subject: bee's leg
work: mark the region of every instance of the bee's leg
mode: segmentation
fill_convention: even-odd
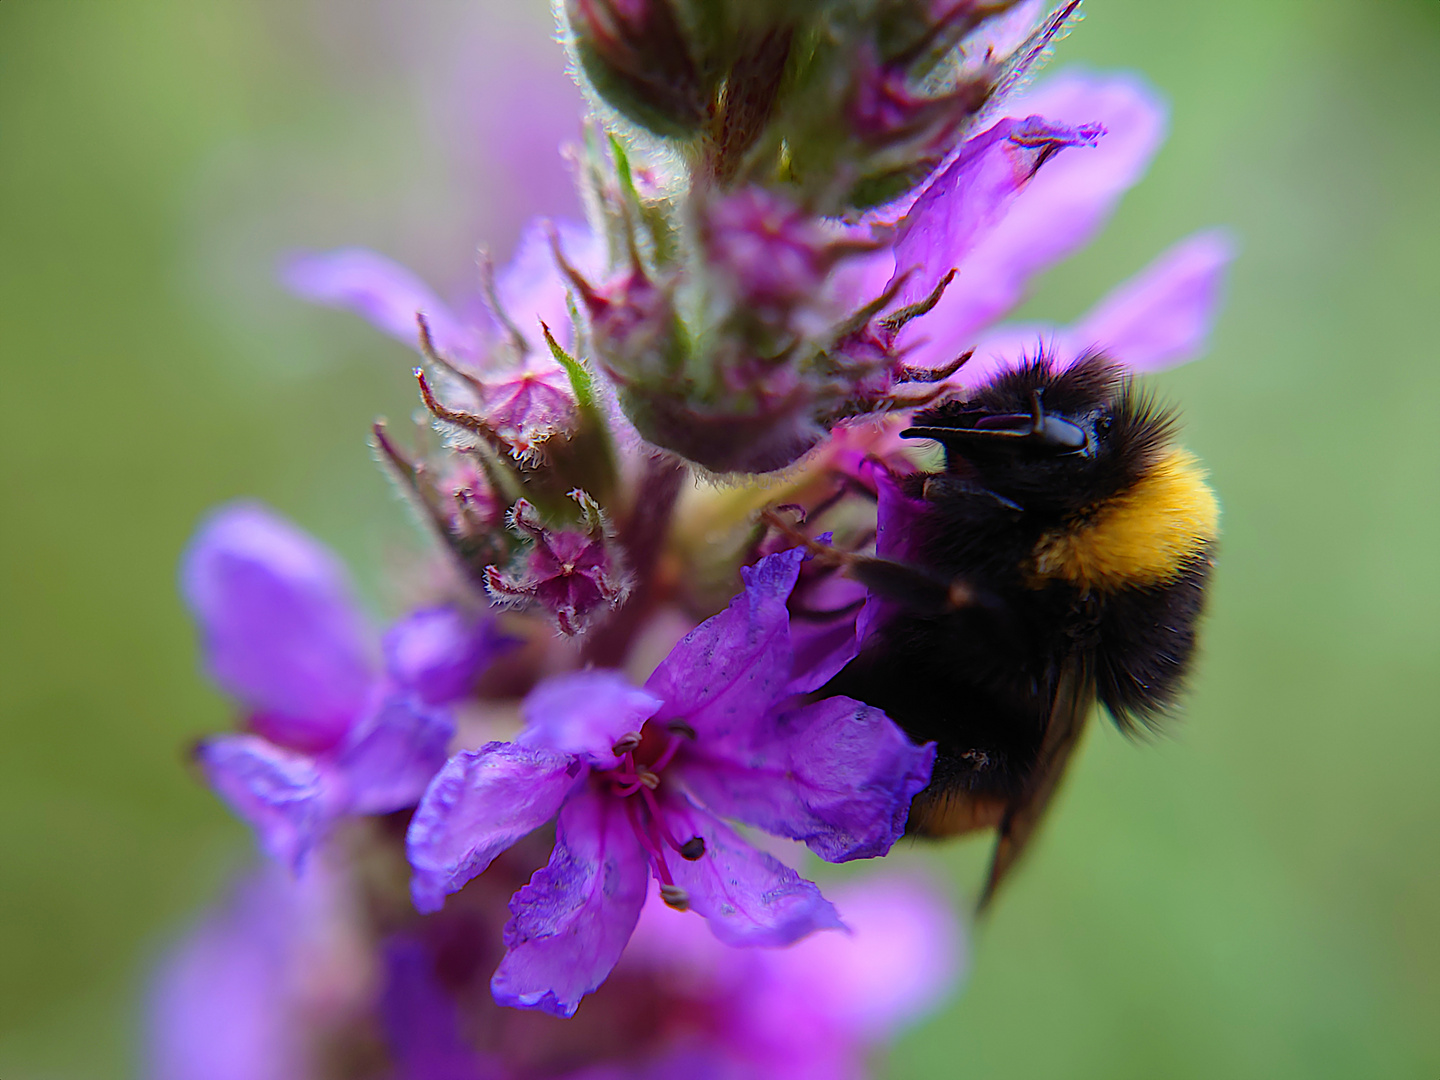
[[[945,614],[976,607],[1003,611],[1004,607],[998,599],[976,589],[964,578],[945,576],[918,565],[879,557],[859,555],[818,541],[781,516],[782,507],[763,511],[762,520],[798,546],[803,547],[818,563],[841,568],[875,595],[898,604],[916,614]]]
[[[841,607],[827,610],[819,610],[791,604],[790,611],[792,617],[806,622],[827,622],[855,615],[863,607],[865,600],[863,598]]]
[[[985,488],[949,473],[939,473],[926,478],[922,490],[922,496],[925,500],[930,501],[958,496],[983,499],[994,503],[1007,510],[1019,513],[1024,513],[1024,507],[1014,501]]]
[[[847,496],[853,494],[870,494],[863,486],[855,482],[852,478],[840,474],[838,483],[834,492],[812,508],[806,513],[805,520],[818,519],[841,502]]]
[[[895,603],[916,614],[946,614],[977,606],[987,606],[983,597],[963,578],[944,576],[917,565],[884,558],[850,555],[845,564],[846,573],[866,587],[870,593]]]

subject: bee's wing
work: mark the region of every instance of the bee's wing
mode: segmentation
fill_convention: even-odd
[[[1009,806],[1001,823],[987,882],[977,907],[978,912],[983,913],[1032,838],[1057,788],[1095,704],[1095,682],[1083,655],[1074,655],[1067,661],[1060,674],[1045,736],[1034,768],[1023,791]]]

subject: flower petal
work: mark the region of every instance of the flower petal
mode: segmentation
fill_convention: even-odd
[[[204,523],[183,557],[181,576],[183,593],[200,627],[209,671],[218,683],[258,713],[254,727],[273,741],[300,749],[319,750],[340,738],[363,706],[372,678],[365,645],[365,623],[354,602],[343,567],[327,549],[290,524],[259,505],[242,503],[220,509]]]
[[[866,1050],[942,1007],[964,969],[964,937],[952,907],[924,878],[908,875],[889,875],[865,879],[835,892],[850,934],[818,934],[788,949],[759,951],[743,992],[733,994],[728,1002],[734,1037],[766,1051],[766,1057],[786,1055],[803,1065],[831,1060],[837,1072],[812,1075],[846,1075],[839,1067],[862,1058]]]
[[[552,362],[540,328],[541,321],[548,325],[560,343],[568,348],[573,336],[568,306],[568,287],[555,261],[545,222],[537,220],[527,224],[522,232],[511,260],[497,275],[496,292],[505,313],[525,338],[541,366]],[[606,260],[604,240],[583,223],[562,220],[554,222],[561,247],[570,263],[587,276],[601,274],[605,269]]]
[[[662,807],[672,834],[680,838],[701,837],[705,842],[705,853],[694,862],[671,856],[666,860],[675,882],[689,894],[689,908],[706,918],[716,936],[725,944],[749,946],[786,946],[817,930],[843,927],[834,908],[821,894],[818,888],[770,855],[752,847],[720,820],[682,796],[671,796]]]
[[[1031,277],[1086,244],[1108,218],[1124,192],[1142,177],[1165,135],[1166,109],[1152,88],[1134,76],[1069,72],[1046,80],[1008,104],[1010,116],[1039,114],[1054,122],[1074,125],[1099,122],[1107,131],[1095,149],[1061,155],[1045,167],[958,264],[959,276],[933,311],[909,325],[900,335],[899,346],[911,349],[906,361],[921,367],[944,363],[976,338],[977,332],[1018,304]],[[967,367],[956,382],[972,386],[987,373]]]
[[[905,494],[888,471],[876,468],[873,473],[877,495],[877,516],[876,553],[878,557],[901,562],[915,562],[920,558],[916,550],[919,533],[917,526],[920,518],[926,511],[926,504]],[[858,642],[863,643],[874,629],[886,621],[895,606],[894,602],[872,594],[868,598],[857,619],[856,636]]]
[[[777,715],[768,738],[737,747],[686,759],[685,784],[713,812],[804,843],[827,861],[838,862],[884,855],[903,834],[912,799],[928,781],[935,754],[935,745],[915,746],[883,712],[847,697],[833,697]]]
[[[298,880],[275,868],[255,875],[236,887],[226,902],[189,933],[164,963],[156,981],[151,1003],[148,1076],[157,1080],[302,1080],[311,1075],[293,1001],[297,948],[330,930],[317,925],[317,916],[328,915],[333,884],[320,868]]]
[[[705,740],[726,738],[757,723],[789,681],[793,659],[786,602],[795,584],[804,553],[800,548],[764,557],[754,568],[742,568],[744,591],[733,599],[727,610],[713,617],[683,637],[646,683],[646,689],[665,701],[658,715],[665,719],[683,717]]]
[[[1185,363],[1202,352],[1217,313],[1226,269],[1234,254],[1234,243],[1222,229],[1195,234],[1166,251],[1137,275],[1115,288],[1075,325],[1062,328],[1040,324],[1007,324],[985,334],[970,367],[984,375],[1015,366],[1026,358],[1045,353],[1068,365],[1093,349],[1100,351],[1135,371],[1149,371]]]
[[[312,758],[277,746],[254,735],[232,735],[207,740],[197,750],[197,758],[214,790],[256,831],[262,847],[279,862],[298,872],[330,814],[331,793],[325,776]]]
[[[281,270],[282,281],[293,294],[315,303],[350,310],[413,349],[418,347],[417,313],[425,316],[434,344],[443,355],[475,360],[482,344],[477,330],[463,325],[447,305],[413,272],[381,255],[363,248],[348,248],[294,257]]]
[[[900,295],[901,303],[914,304],[928,296],[948,269],[958,266],[993,228],[1011,202],[1058,152],[1068,147],[1093,146],[1105,130],[1098,125],[1071,127],[1035,115],[1023,119],[1006,118],[967,142],[954,162],[926,189],[900,224],[895,250],[895,278],[906,277]],[[960,290],[966,289],[969,280],[961,279]]]
[[[352,731],[334,761],[346,787],[345,811],[355,814],[384,814],[415,805],[446,761],[449,743],[456,729],[449,713],[427,708],[409,696],[392,692],[377,702],[377,707]]]
[[[445,704],[467,697],[476,680],[498,656],[519,642],[502,634],[492,618],[471,618],[453,606],[444,606],[414,612],[390,628],[382,639],[387,671],[397,683],[415,691],[427,705]]]
[[[522,706],[522,714],[527,727],[517,739],[517,744],[569,754],[586,755],[593,764],[608,768],[617,762],[611,749],[622,736],[639,730],[663,703],[659,697],[633,686],[621,672],[597,669],[552,677],[539,684],[526,698]]]
[[[458,752],[436,775],[421,800],[407,832],[407,855],[413,871],[411,890],[416,909],[426,913],[440,910],[445,896],[460,889],[521,837],[553,818],[586,769],[576,757],[494,741],[479,750]]]
[[[485,1061],[468,1045],[462,1034],[460,1010],[455,999],[448,993],[435,972],[437,957],[420,941],[397,936],[384,943],[385,982],[379,1006],[387,1037],[387,1048],[398,1069],[394,1080],[497,1080],[506,1074],[496,1063]]]
[[[1226,232],[1215,230],[1195,234],[1169,249],[1137,275],[1112,290],[1070,333],[1079,353],[1096,346],[1135,371],[1150,371],[1184,362],[1202,352],[1217,310],[1225,271],[1234,256],[1234,244]]]
[[[573,1016],[582,998],[602,984],[617,962],[634,929],[647,893],[648,867],[645,854],[628,819],[623,801],[586,791],[568,802],[558,817],[555,847],[550,859],[512,899],[504,937],[508,951],[492,979],[492,993],[499,1004],[522,1008],[534,1008],[563,1017]]]
[[[794,659],[790,681],[785,690],[785,695],[810,693],[824,686],[858,654],[861,640],[857,635],[857,612],[852,612],[823,621],[792,621],[790,628]],[[806,596],[806,604],[814,609],[839,611],[870,601],[865,587],[847,577],[836,575]]]

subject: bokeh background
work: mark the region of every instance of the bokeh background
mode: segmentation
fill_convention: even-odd
[[[409,353],[345,316],[307,309],[273,284],[274,261],[289,247],[371,244],[441,282],[460,282],[482,238],[502,257],[529,214],[574,209],[554,147],[575,129],[575,107],[541,0],[10,0],[0,3],[0,930],[0,1078],[135,1076],[147,972],[164,945],[251,855],[248,837],[183,765],[187,741],[230,720],[196,671],[194,642],[173,583],[177,553],[206,507],[241,494],[263,497],[341,549],[381,609],[385,566],[419,543],[365,449],[370,418],[410,412]],[[1143,747],[1096,727],[1040,844],[978,941],[966,992],[899,1043],[881,1073],[896,1078],[1357,1078],[1440,1076],[1440,382],[1433,327],[1440,296],[1440,7],[1436,0],[1087,0],[1088,17],[1056,62],[1140,69],[1173,100],[1171,140],[1098,243],[1046,277],[1023,315],[1068,320],[1168,243],[1203,225],[1230,223],[1244,244],[1210,357],[1153,381],[1186,407],[1189,443],[1210,463],[1225,506],[1225,537],[1203,667],[1174,736]],[[970,843],[933,856],[963,894],[978,873],[984,845]]]

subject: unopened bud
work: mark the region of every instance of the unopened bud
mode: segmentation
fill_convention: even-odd
[[[640,126],[662,136],[686,138],[696,134],[704,123],[709,98],[683,28],[668,0],[566,0],[565,8],[578,61],[595,92],[610,105]]]
[[[836,240],[819,219],[778,194],[755,185],[716,199],[701,211],[700,229],[708,270],[738,302],[756,310],[761,316],[777,314],[816,297],[832,267],[846,255],[871,250],[874,246],[847,240]]]
[[[490,565],[484,571],[484,583],[493,600],[502,604],[539,606],[553,613],[561,632],[569,636],[580,632],[599,615],[620,605],[629,593],[630,581],[619,551],[607,531],[598,508],[583,491],[571,492],[584,511],[586,528],[549,528],[535,506],[523,499],[516,502],[509,515],[513,530],[534,543],[507,571]]]

